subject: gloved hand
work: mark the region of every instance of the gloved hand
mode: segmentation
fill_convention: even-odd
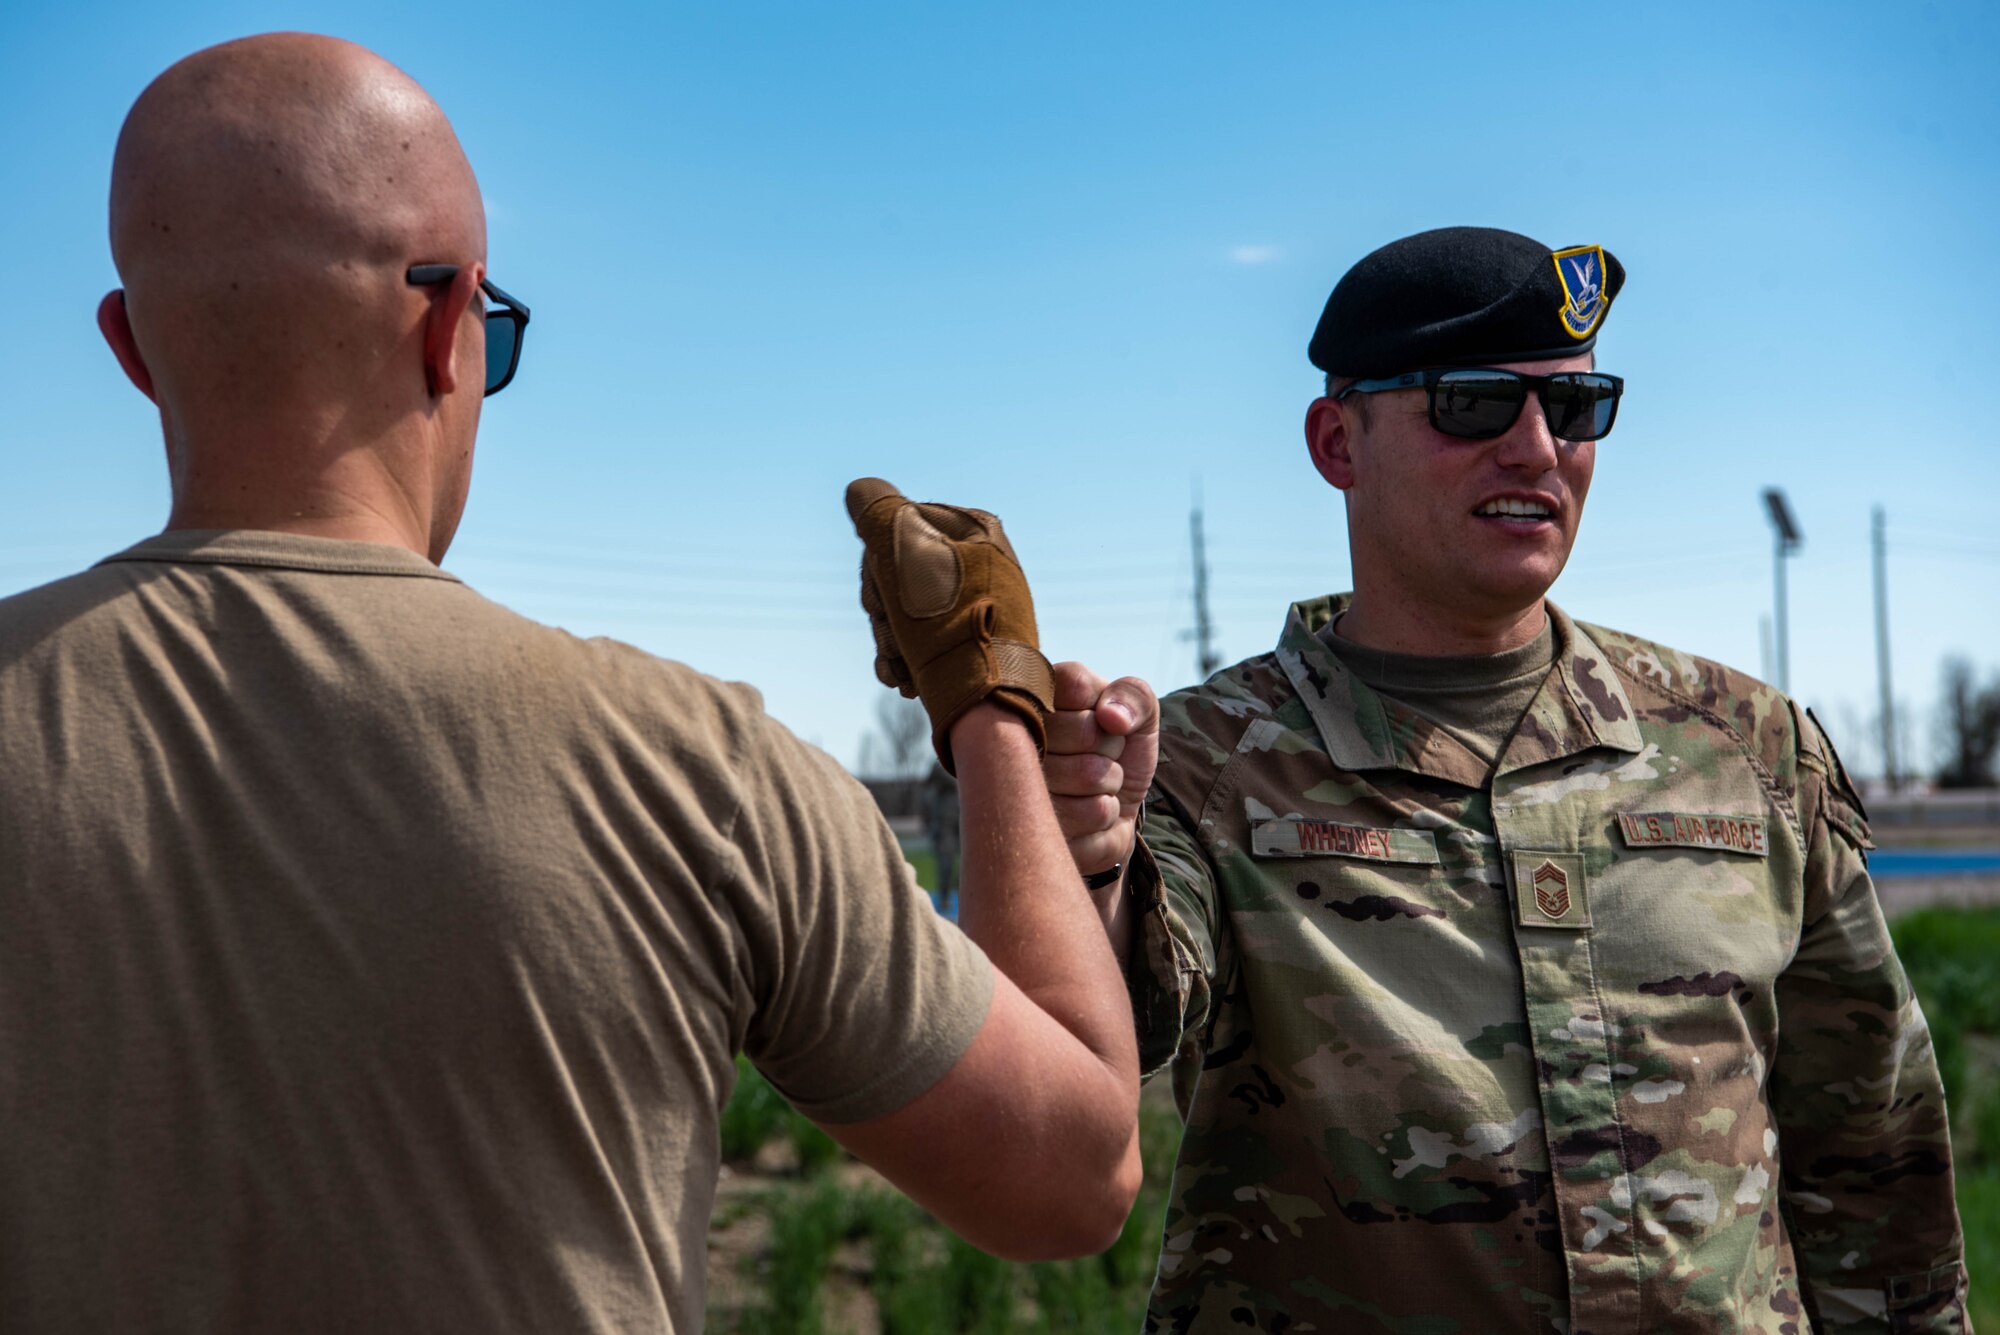
[[[1053,674],[1039,649],[1031,596],[1024,574],[997,518],[987,512],[938,504],[911,502],[884,480],[863,477],[848,485],[845,504],[863,542],[861,601],[870,618],[877,645],[876,674],[883,683],[922,701],[932,721],[934,746],[945,769],[954,773],[949,737],[951,725],[972,706],[988,698],[1019,713],[1042,750],[1046,746],[1046,720],[1053,703]]]

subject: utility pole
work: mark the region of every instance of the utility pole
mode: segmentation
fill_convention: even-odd
[[[1198,679],[1205,680],[1220,667],[1220,656],[1213,646],[1213,631],[1208,602],[1208,572],[1205,551],[1201,497],[1197,478],[1190,520],[1194,587],[1193,594],[1195,625],[1191,633],[1196,643]]]
[[[1888,624],[1886,576],[1886,522],[1883,507],[1876,505],[1872,513],[1873,579],[1878,676],[1881,716],[1881,743],[1883,752],[1885,780],[1891,792],[1900,791],[1900,778],[1898,774]]]
[[[1763,495],[1774,533],[1774,607],[1777,677],[1777,685],[1781,691],[1789,694],[1788,653],[1788,629],[1786,595],[1786,559],[1802,545],[1802,536],[1783,491],[1777,488],[1767,488]]]

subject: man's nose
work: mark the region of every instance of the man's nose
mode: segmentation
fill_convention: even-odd
[[[1554,469],[1559,461],[1559,445],[1550,429],[1539,396],[1531,392],[1513,426],[1497,440],[1495,460],[1503,466],[1540,474]]]

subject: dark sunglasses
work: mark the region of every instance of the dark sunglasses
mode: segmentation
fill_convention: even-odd
[[[1539,399],[1553,436],[1568,441],[1596,441],[1611,432],[1624,384],[1622,377],[1596,372],[1571,372],[1540,376],[1493,368],[1436,368],[1385,378],[1360,380],[1335,393],[1336,402],[1356,393],[1368,394],[1421,387],[1427,392],[1429,423],[1444,434],[1475,440],[1501,436],[1516,423],[1531,387]]]
[[[485,318],[486,346],[486,372],[484,394],[490,397],[511,383],[519,363],[521,344],[530,316],[529,307],[482,278],[480,287],[488,302]],[[438,263],[411,265],[406,275],[409,285],[422,286],[451,281],[459,273],[460,265]]]

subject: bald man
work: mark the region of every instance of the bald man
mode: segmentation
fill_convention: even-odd
[[[368,52],[327,38],[276,34],[203,50],[164,73],[132,107],[113,164],[111,236],[122,284],[98,313],[118,362],[160,411],[173,496],[166,530],[72,577],[0,602],[0,1323],[8,1331],[694,1331],[702,1322],[704,1233],[718,1169],[718,1121],[740,1049],[834,1135],[979,1246],[1017,1259],[1094,1251],[1113,1240],[1137,1188],[1135,1045],[1119,978],[1043,794],[1035,737],[1014,710],[976,702],[948,730],[965,802],[965,935],[936,917],[859,785],[763,714],[756,694],[608,641],[582,641],[511,615],[438,569],[464,506],[483,392],[511,372],[512,355],[488,365],[487,325],[519,342],[487,274],[477,183],[443,114],[409,78]]]

